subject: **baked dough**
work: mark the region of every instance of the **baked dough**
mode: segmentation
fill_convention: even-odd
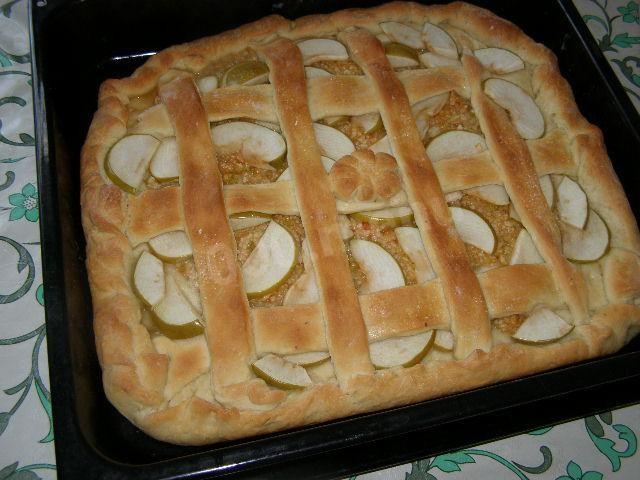
[[[640,325],[640,238],[636,221],[606,153],[601,132],[582,117],[553,54],[510,23],[483,9],[463,3],[429,6],[399,2],[364,10],[347,10],[290,21],[276,15],[212,37],[173,47],[154,55],[129,78],[106,81],[100,88],[99,105],[82,152],[82,218],[87,241],[87,267],[93,300],[96,341],[106,395],[119,411],[149,435],[171,443],[197,445],[256,435],[415,402],[510,379],[616,351],[632,338]],[[150,239],[176,229],[186,232],[193,252],[189,269],[177,267],[196,286],[203,333],[185,339],[171,338],[156,329],[133,284],[133,272]],[[240,259],[245,242],[232,229],[230,216],[244,211],[276,216],[296,234],[297,275],[310,275],[317,291],[314,303],[283,303],[284,290],[260,307],[246,296]],[[350,170],[340,178],[338,198],[320,157],[326,154],[317,140],[314,123],[375,113],[379,111],[388,155],[367,153],[375,133],[352,139],[367,162],[385,161],[376,194],[350,196],[361,186],[344,184],[359,176]],[[232,120],[267,122],[286,139],[287,156],[288,180],[255,184],[227,181],[233,165],[212,138],[209,127]],[[608,248],[603,257],[582,265],[564,258],[561,219],[545,198],[540,176],[551,175],[557,184],[564,176],[575,181],[608,229]],[[104,168],[110,151],[125,135],[150,135],[159,140],[175,137],[180,179],[166,184],[148,178],[134,195],[114,185]],[[371,343],[432,330],[453,333],[453,352],[432,350],[414,365],[375,370],[370,354]],[[352,235],[381,244],[399,265],[407,285],[363,294],[357,264],[347,239]],[[342,215],[408,207],[426,252],[428,281],[418,281],[417,268],[388,231]],[[260,379],[251,368],[255,361],[271,354],[282,356],[325,351],[330,359],[309,369],[310,386],[285,391]],[[520,86],[539,108],[546,128],[539,138],[523,139],[515,118],[486,93],[485,79],[502,78]],[[530,345],[515,341],[509,333],[537,308],[554,310],[575,328],[552,343]],[[482,136],[486,149],[433,162],[424,145],[439,130],[467,129]],[[488,254],[466,244],[449,208],[473,209],[492,224],[498,246]],[[347,48],[348,60],[318,60],[310,66],[338,69],[341,74],[313,76],[305,72],[299,41],[314,38],[332,39]],[[268,83],[198,88],[197,80],[222,74],[240,61],[262,61],[269,69]],[[414,59],[406,67],[393,67],[383,44],[422,42],[420,52],[448,64],[426,68]],[[523,60],[518,73],[496,73],[479,61],[476,50],[491,47],[505,49]],[[516,232],[527,230],[542,260],[538,263],[508,265]],[[420,35],[406,39],[383,22],[396,22],[420,32],[426,22],[445,31],[458,53]],[[474,187],[504,186],[508,207],[496,207],[474,197]],[[415,105],[441,95],[449,103],[426,114],[427,134],[421,129]],[[460,114],[458,128],[450,112]]]

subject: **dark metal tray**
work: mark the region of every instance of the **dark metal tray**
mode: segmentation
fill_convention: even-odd
[[[180,447],[158,442],[136,429],[107,402],[102,389],[93,338],[91,307],[84,263],[84,238],[80,223],[79,190],[79,152],[96,106],[98,86],[105,78],[128,75],[152,53],[173,44],[220,32],[274,12],[291,18],[353,6],[370,6],[381,1],[298,0],[250,1],[192,0],[184,3],[171,0],[32,0],[35,99],[43,258],[47,326],[58,470],[61,478],[155,479],[202,478],[233,474],[244,477],[271,478],[318,478],[337,477],[400,463],[640,401],[640,337],[616,355],[432,401],[262,437],[205,447]],[[550,0],[542,2],[474,1],[521,26],[527,34],[551,48],[559,58],[561,70],[572,86],[583,115],[603,129],[610,155],[638,217],[640,201],[633,188],[639,184],[640,120],[570,0]]]

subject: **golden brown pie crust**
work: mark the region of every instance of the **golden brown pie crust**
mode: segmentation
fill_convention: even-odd
[[[152,57],[129,78],[105,81],[100,90],[99,105],[82,152],[82,218],[87,240],[87,267],[93,300],[96,343],[107,397],[128,419],[155,438],[181,444],[203,444],[264,433],[443,396],[616,351],[640,328],[640,238],[636,221],[606,153],[601,132],[582,117],[552,53],[526,36],[519,28],[485,10],[461,2],[437,7],[399,2],[365,10],[347,10],[290,21],[275,15],[228,32],[167,49]],[[406,194],[380,205],[411,205],[437,278],[427,283],[358,296],[354,287],[337,216],[362,209],[337,201],[322,166],[311,122],[331,116],[364,114],[379,110],[398,165]],[[532,93],[550,128],[539,140],[524,140],[518,135],[507,114],[482,92],[483,66],[471,55],[462,51],[462,66],[393,71],[377,38],[384,20],[420,25],[426,21],[458,29],[485,45],[505,48],[520,55],[531,71]],[[245,293],[227,215],[249,211],[301,216],[320,294],[318,303],[250,309]],[[206,335],[178,342],[151,336],[143,324],[143,307],[131,288],[135,247],[156,235],[183,228],[191,241],[204,311]],[[443,194],[486,184],[504,184],[514,206],[546,262],[542,264],[505,266],[474,273],[453,223]],[[279,123],[287,143],[292,180],[258,185],[222,185],[208,122],[244,117]],[[551,173],[569,175],[579,181],[592,207],[606,220],[611,236],[609,252],[595,264],[581,267],[564,259],[557,220],[543,198],[538,176]],[[471,157],[430,162],[411,113],[412,103],[451,90],[470,100],[489,149]],[[130,195],[108,181],[103,165],[110,147],[129,132],[176,136],[180,157],[180,184]],[[199,72],[222,58],[249,49],[270,68],[270,84],[222,88],[200,94],[190,76],[181,76],[158,87],[162,104],[133,120],[129,107],[133,99],[151,94],[169,69]],[[427,329],[451,329],[456,339],[454,356],[430,358],[412,367],[374,370],[369,357],[368,342]],[[265,353],[285,354],[329,350],[334,373],[304,389],[288,392],[271,387],[252,373],[250,364]],[[499,340],[491,320],[527,312],[539,306],[570,309],[576,326],[569,336],[550,344],[533,346]],[[306,78],[297,39],[327,36],[341,41],[364,75]]]

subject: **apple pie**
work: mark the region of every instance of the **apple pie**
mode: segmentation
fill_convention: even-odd
[[[633,213],[608,158],[601,132],[582,117],[552,53],[512,24],[483,9],[463,3],[432,6],[392,2],[372,9],[347,10],[290,20],[275,15],[224,33],[167,49],[153,56],[128,78],[105,81],[100,90],[98,107],[82,152],[82,203],[97,350],[107,397],[132,422],[153,437],[178,444],[204,444],[281,430],[438,397],[614,352],[631,339],[640,325],[640,237]]]

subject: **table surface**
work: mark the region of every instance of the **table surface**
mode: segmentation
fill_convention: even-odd
[[[26,0],[0,1],[0,480],[50,479],[56,477],[56,473],[43,301],[43,288],[40,255],[39,218],[30,64],[29,23]],[[370,479],[394,479],[419,480],[477,478],[504,479],[549,478],[567,480],[638,479],[640,470],[640,456],[637,452],[637,436],[640,431],[640,403],[633,406],[543,429],[491,443],[391,468],[357,476],[357,480]],[[573,0],[636,107],[640,110],[640,26],[638,1]]]

